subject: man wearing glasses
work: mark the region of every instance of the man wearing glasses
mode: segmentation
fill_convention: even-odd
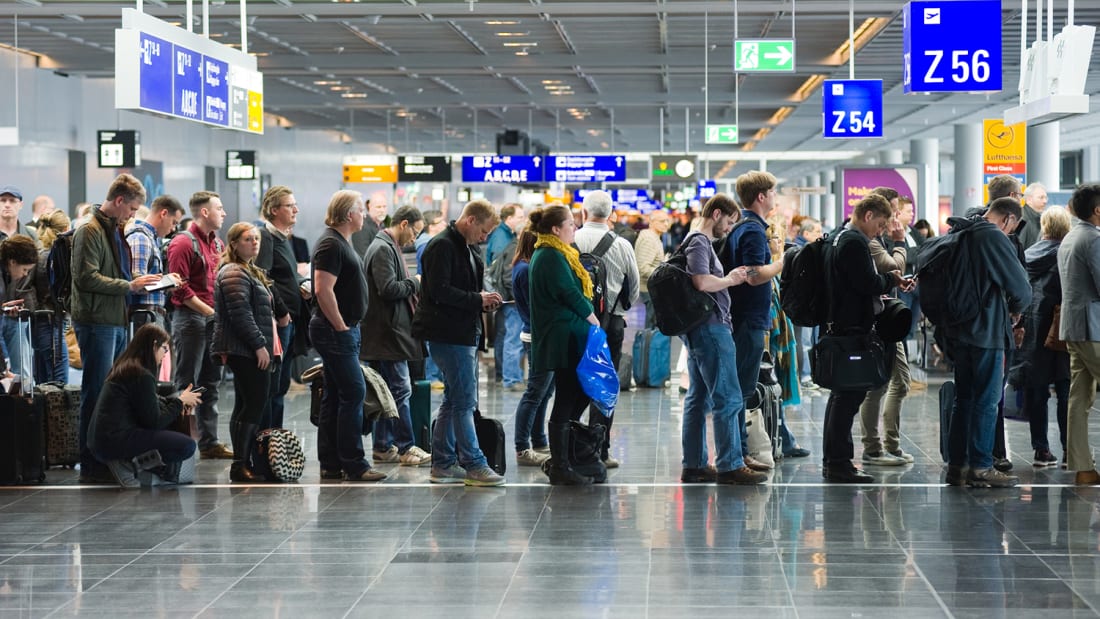
[[[1018,250],[1008,236],[1015,232],[1022,216],[1019,199],[1006,195],[992,200],[981,217],[948,219],[956,232],[968,231],[959,250],[968,251],[971,258],[967,263],[972,272],[958,276],[973,282],[980,296],[980,312],[971,325],[943,325],[944,335],[955,363],[954,376],[956,391],[955,407],[948,428],[940,430],[949,432],[947,481],[950,485],[994,488],[1015,487],[1018,478],[1006,474],[1001,467],[995,467],[995,437],[998,432],[998,405],[1002,395],[1006,350],[1012,350],[1014,325],[1030,302],[1031,290],[1027,275],[1018,257]]]

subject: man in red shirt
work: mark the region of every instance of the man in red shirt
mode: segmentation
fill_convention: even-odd
[[[216,408],[220,370],[210,353],[214,323],[213,295],[217,265],[223,244],[216,234],[224,222],[225,213],[219,194],[208,191],[200,191],[193,194],[189,204],[193,220],[188,229],[176,235],[169,244],[167,252],[168,272],[178,274],[183,283],[173,290],[171,302],[175,309],[172,324],[173,347],[175,351],[175,384],[181,390],[191,385],[204,389],[201,403],[196,410],[199,433],[199,447],[202,458],[230,459],[234,453],[218,440],[217,427],[218,412]]]

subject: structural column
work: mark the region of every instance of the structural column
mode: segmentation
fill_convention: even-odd
[[[934,222],[938,216],[938,201],[940,181],[940,167],[939,140],[935,138],[921,138],[911,140],[910,149],[910,161],[915,164],[926,166],[925,182],[917,206],[917,218]]]
[[[821,173],[822,183],[826,188],[826,194],[822,197],[819,215],[819,219],[829,227],[835,228],[841,220],[838,215],[836,206],[837,200],[835,183],[836,177],[836,172],[835,168],[830,168],[825,170]]]
[[[809,197],[808,214],[815,219],[821,220],[821,211],[822,195],[818,194],[811,194]],[[815,173],[810,176],[810,181],[809,185],[812,187],[818,187],[822,186],[822,173]]]
[[[1027,127],[1027,182],[1041,182],[1050,191],[1057,191],[1060,187],[1060,122],[1051,122]]]
[[[955,184],[952,202],[952,211],[954,215],[963,215],[968,208],[982,205],[983,169],[983,128],[981,123],[954,124],[955,162]]]
[[[1083,149],[1082,172],[1081,182],[1085,183],[1100,182],[1100,146],[1092,145]]]
[[[898,149],[889,149],[880,151],[877,156],[877,163],[881,165],[898,165],[903,163],[904,159],[904,154],[902,150]]]

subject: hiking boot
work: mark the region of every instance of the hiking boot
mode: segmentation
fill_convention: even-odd
[[[968,486],[976,488],[1010,488],[1016,486],[1018,478],[1014,476],[1008,475],[994,468],[989,468],[985,469],[971,469],[967,475],[966,482]]]

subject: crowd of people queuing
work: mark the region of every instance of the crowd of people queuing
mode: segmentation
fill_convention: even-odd
[[[236,222],[220,237],[226,216],[219,194],[199,190],[184,204],[169,195],[149,199],[139,180],[125,173],[114,179],[102,204],[89,206],[74,223],[45,196],[34,199],[30,224],[18,222],[23,196],[14,186],[0,188],[0,347],[10,372],[32,371],[38,382],[68,379],[67,331],[74,332],[82,365],[80,424],[80,480],[136,486],[136,474],[151,462],[168,481],[188,458],[229,459],[232,482],[265,482],[250,462],[250,447],[260,429],[282,426],[293,356],[312,346],[323,360],[324,389],[318,412],[317,451],[321,478],[375,483],[386,478],[375,463],[430,467],[430,481],[492,487],[506,480],[490,467],[476,432],[479,349],[491,338],[496,380],[504,390],[522,392],[515,415],[516,464],[543,468],[553,485],[589,485],[620,464],[611,451],[611,419],[591,404],[575,373],[592,324],[605,329],[613,363],[620,364],[628,311],[639,300],[645,305],[643,330],[656,327],[647,280],[675,248],[682,248],[693,287],[713,297],[713,315],[685,335],[681,483],[764,484],[773,465],[748,452],[745,408],[766,359],[775,361],[786,407],[798,405],[804,392],[816,393],[806,355],[821,333],[869,333],[893,304],[911,309],[910,338],[920,319],[920,282],[916,275],[920,247],[936,233],[928,221],[914,221],[913,201],[888,187],[874,188],[833,231],[815,218],[778,212],[778,180],[755,170],[737,177],[734,196],[718,193],[693,212],[675,215],[660,209],[632,222],[618,221],[609,194],[593,190],[578,211],[556,202],[536,209],[472,200],[449,222],[442,213],[401,206],[390,215],[387,203],[347,189],[334,193],[325,212],[325,229],[309,255],[293,232],[300,209],[290,187],[272,186],[262,198],[259,222]],[[1087,420],[1100,368],[1100,185],[1081,185],[1066,207],[1046,207],[1046,188],[1003,175],[989,182],[989,203],[947,221],[954,233],[963,232],[981,305],[973,324],[938,328],[934,349],[952,365],[957,393],[947,421],[947,484],[1005,488],[1016,484],[1004,446],[1004,382],[1024,394],[1036,467],[1057,465],[1047,438],[1047,403],[1054,388],[1063,467],[1075,471],[1078,484],[1100,484],[1087,441]],[[875,479],[856,464],[851,428],[858,414],[864,466],[904,466],[915,460],[900,444],[904,402],[911,390],[926,387],[909,372],[914,348],[906,337],[890,348],[890,379],[874,391],[832,391],[825,407],[822,474],[831,483],[862,483]],[[785,259],[824,236],[828,321],[819,328],[796,327],[783,313],[779,280]],[[398,415],[374,422],[370,454],[363,445],[364,363],[378,371],[393,397]],[[409,404],[415,378],[442,390],[428,450],[417,445]],[[589,426],[600,428],[599,471],[577,467],[572,458],[577,428],[587,409]],[[47,263],[52,246],[71,234],[70,298],[58,299]],[[19,368],[14,315],[31,309],[34,368]],[[219,438],[218,404],[224,366],[232,372],[234,395],[227,446]],[[810,456],[783,422],[778,443],[788,459]],[[581,256],[599,255],[606,280],[595,283]],[[192,416],[196,440],[169,428]],[[707,414],[713,418],[715,457],[707,453]],[[415,273],[404,257],[415,248]]]

